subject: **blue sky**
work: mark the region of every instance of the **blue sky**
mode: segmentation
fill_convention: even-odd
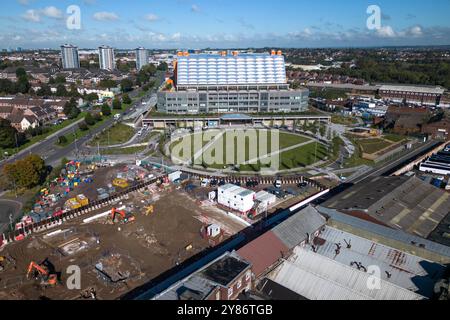
[[[64,43],[72,43],[82,47],[95,47],[104,43],[119,48],[131,48],[139,46],[150,48],[258,47],[344,47],[398,45],[450,45],[450,0],[315,0],[170,0],[10,0],[3,1],[0,16],[0,48],[16,47],[33,48],[55,48]],[[81,11],[81,30],[70,30],[66,28],[67,8],[71,5],[78,5]],[[369,16],[366,12],[368,5],[378,5],[382,13],[381,29],[368,30],[366,22]]]

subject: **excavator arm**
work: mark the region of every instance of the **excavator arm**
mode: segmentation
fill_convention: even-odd
[[[48,275],[48,271],[43,268],[34,262],[31,262],[28,268],[27,277],[29,278],[33,270],[36,270],[39,274],[43,276],[47,276]]]
[[[57,275],[55,274],[50,274],[46,269],[34,262],[31,262],[28,268],[27,274],[27,278],[30,278],[30,276],[35,269],[38,272],[42,279],[42,285],[49,286],[53,286],[57,284]]]

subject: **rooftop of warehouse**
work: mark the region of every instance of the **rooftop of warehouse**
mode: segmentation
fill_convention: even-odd
[[[345,225],[348,225],[355,229],[362,231],[364,233],[377,235],[381,238],[394,240],[396,243],[403,244],[401,247],[413,246],[430,252],[446,258],[446,260],[450,260],[450,247],[437,242],[431,241],[405,232],[400,230],[397,230],[357,218],[334,209],[330,209],[322,206],[318,206],[317,209],[320,213],[330,218]],[[413,249],[418,254],[419,254],[419,250]]]
[[[251,264],[247,262],[234,252],[228,252],[217,259],[178,282],[160,294],[153,298],[157,300],[202,300],[208,297],[215,288],[219,286],[227,286],[243,272],[250,268]]]
[[[381,85],[380,90],[404,91],[407,92],[428,93],[438,94],[442,94],[446,91],[443,87],[437,86],[415,85],[404,85],[388,84],[385,84]]]
[[[426,238],[437,226],[442,219],[449,213],[450,203],[450,194],[423,181],[415,177],[399,176],[401,177],[376,177],[368,181],[359,183],[323,203],[322,206],[333,209],[337,209],[349,214],[357,215],[361,218],[365,219],[408,232]]]
[[[314,249],[316,253],[334,260],[342,264],[358,268],[355,262],[359,264],[359,268],[364,269],[375,265],[379,267],[381,272],[380,277],[384,280],[392,283],[401,287],[415,292],[428,298],[432,298],[434,285],[441,277],[445,271],[446,267],[440,264],[426,260],[422,258],[367,239],[329,226],[326,226],[321,234],[314,242]],[[336,252],[338,244],[341,246],[339,253]],[[308,247],[312,249],[312,245]]]
[[[375,290],[367,285],[371,280],[372,275],[349,265],[346,265],[332,259],[309,250],[298,246],[294,248],[294,253],[271,273],[268,277],[275,282],[285,287],[310,300],[423,300],[424,297],[407,289],[403,288],[381,278],[379,289]]]

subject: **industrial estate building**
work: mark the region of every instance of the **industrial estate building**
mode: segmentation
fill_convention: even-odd
[[[335,209],[353,216],[396,229],[427,238],[439,224],[449,213],[448,209],[450,206],[450,196],[447,192],[421,180],[415,177],[401,176],[395,176],[393,177],[377,177],[373,178],[368,181],[359,183],[325,202],[323,206],[331,209]]]
[[[440,104],[440,100],[444,93],[445,89],[439,86],[422,86],[400,85],[382,85],[379,89],[379,95],[384,99],[388,99],[392,101],[401,103],[403,102],[426,105],[435,106]]]
[[[99,47],[99,57],[100,69],[105,70],[111,71],[116,69],[116,66],[114,49],[108,46],[103,46]]]
[[[292,90],[287,82],[284,57],[281,51],[273,52],[269,54],[239,54],[235,51],[231,56],[224,52],[220,54],[199,54],[179,53],[176,63],[173,85],[168,86],[158,93],[158,111],[166,113],[219,113],[242,112],[246,113],[267,112],[300,112],[307,111],[309,91],[306,89]]]
[[[67,44],[62,46],[61,45],[61,50],[62,68],[65,69],[75,69],[80,68],[80,62],[78,48],[79,47]]]

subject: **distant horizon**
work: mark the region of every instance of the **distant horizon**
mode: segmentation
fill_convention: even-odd
[[[189,48],[151,48],[143,47],[144,49],[152,51],[172,51],[195,50],[202,51],[209,50],[213,51],[220,50],[260,50],[265,49],[269,50],[276,49],[284,50],[282,49],[295,50],[301,49],[320,50],[332,49],[335,50],[344,50],[348,49],[352,50],[361,49],[405,49],[409,48],[414,49],[426,48],[430,49],[437,48],[446,48],[450,49],[450,44],[445,44],[443,45],[405,45],[397,46],[393,45],[389,46],[356,46],[352,47],[348,46],[336,47],[274,47],[267,46],[261,47],[221,47]],[[80,50],[97,50],[101,45],[97,47],[80,47],[73,43],[65,43],[57,47],[47,48],[43,47],[31,48],[24,48],[20,47],[12,48],[0,48],[0,50],[11,50],[16,53],[18,48],[23,52],[39,50],[42,51],[46,50],[53,51],[60,51],[61,46],[67,44],[74,45]],[[116,47],[111,47],[115,50],[124,51],[131,51],[136,50],[139,46],[134,48]]]
[[[81,48],[91,48],[102,42],[116,48],[132,48],[143,46],[150,49],[163,48],[167,49],[221,47],[231,48],[266,47],[289,48],[308,48],[416,46],[438,46],[450,43],[450,21],[447,16],[450,11],[450,0],[433,0],[432,4],[424,0],[397,1],[379,0],[374,3],[368,0],[337,1],[333,0],[280,0],[275,3],[270,0],[226,0],[176,0],[172,2],[154,0],[150,2],[146,0],[110,1],[102,0],[13,0],[2,3],[2,14],[0,20],[0,47],[7,48],[21,47],[30,49],[45,48],[55,48],[64,43],[72,43]]]

